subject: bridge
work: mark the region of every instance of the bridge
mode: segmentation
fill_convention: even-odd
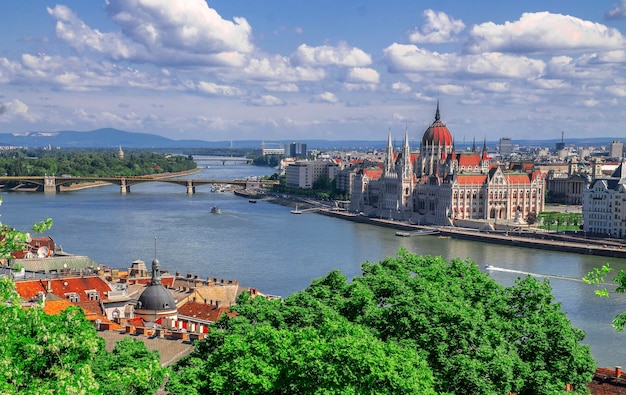
[[[120,192],[123,194],[130,192],[130,187],[137,184],[149,182],[162,182],[180,185],[186,187],[188,194],[195,194],[197,186],[205,185],[209,184],[234,185],[249,189],[255,189],[261,186],[272,185],[278,184],[279,181],[239,179],[234,180],[198,179],[182,179],[175,176],[169,178],[161,176],[93,177],[53,176],[44,175],[46,176],[4,176],[0,177],[0,182],[14,182],[21,183],[15,189],[27,185],[35,185],[37,191],[53,194],[61,191],[60,186],[81,183],[92,183],[115,184],[120,186]]]
[[[245,157],[236,157],[214,156],[193,156],[193,160],[197,163],[202,162],[222,162],[222,166],[226,164],[226,162],[233,162],[250,164],[254,161],[252,159]]]

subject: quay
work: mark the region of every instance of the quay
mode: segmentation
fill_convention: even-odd
[[[548,250],[609,257],[622,259],[626,259],[626,245],[615,239],[584,238],[576,236],[546,232],[534,232],[526,230],[504,231],[481,231],[476,229],[441,226],[414,225],[392,220],[374,218],[336,210],[323,209],[316,212],[323,215],[355,222],[385,227],[405,232],[429,231],[438,236],[465,240],[485,242],[510,246]]]

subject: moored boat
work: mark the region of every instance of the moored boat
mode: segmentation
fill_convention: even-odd
[[[219,214],[221,213],[221,209],[220,208],[216,206],[212,206],[210,212],[211,210],[211,213],[215,214]]]

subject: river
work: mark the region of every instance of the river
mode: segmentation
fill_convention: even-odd
[[[28,230],[33,222],[52,216],[55,226],[47,233],[68,252],[89,256],[98,263],[117,268],[127,268],[137,258],[149,264],[155,256],[155,236],[157,241],[156,254],[164,270],[236,280],[270,294],[286,296],[309,285],[312,279],[321,277],[333,269],[338,269],[350,278],[360,273],[360,264],[366,261],[377,262],[387,256],[395,255],[401,246],[414,253],[474,260],[484,272],[486,265],[493,265],[490,276],[503,285],[512,285],[515,279],[528,273],[549,276],[555,297],[574,325],[587,331],[586,339],[599,366],[610,367],[626,364],[626,349],[619,346],[626,335],[615,332],[610,323],[613,316],[626,309],[626,295],[612,295],[609,299],[595,297],[592,287],[581,282],[580,278],[592,269],[608,262],[609,258],[513,247],[428,236],[396,237],[394,230],[350,222],[311,213],[291,216],[289,208],[261,201],[255,204],[229,193],[213,193],[209,185],[197,187],[195,195],[186,195],[186,187],[164,183],[147,183],[132,186],[129,194],[120,194],[119,186],[113,185],[53,195],[34,193],[4,193],[0,220],[18,229]],[[207,179],[233,179],[271,173],[273,169],[250,166],[215,163],[188,178]],[[626,260],[609,259],[616,269],[626,269]],[[211,205],[220,207],[221,214],[210,214]]]

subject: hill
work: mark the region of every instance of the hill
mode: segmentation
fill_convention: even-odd
[[[35,148],[49,147],[72,148],[112,148],[116,147],[153,149],[162,148],[261,148],[262,140],[207,141],[203,140],[175,140],[153,134],[129,132],[111,128],[103,128],[98,130],[80,132],[80,131],[35,132],[15,133],[0,133],[0,146],[13,146]],[[303,140],[286,140],[272,141],[271,144],[288,144],[294,141],[305,143],[309,149],[357,150],[362,151],[370,149],[384,149],[387,143],[383,140],[331,140],[305,139]],[[567,139],[564,144],[586,147],[608,145],[616,138],[612,137],[586,137],[588,138]],[[513,140],[513,143],[522,146],[539,146],[552,148],[561,139],[541,140],[526,140]],[[489,147],[499,146],[499,141],[487,141]],[[418,149],[416,140],[412,149]]]

